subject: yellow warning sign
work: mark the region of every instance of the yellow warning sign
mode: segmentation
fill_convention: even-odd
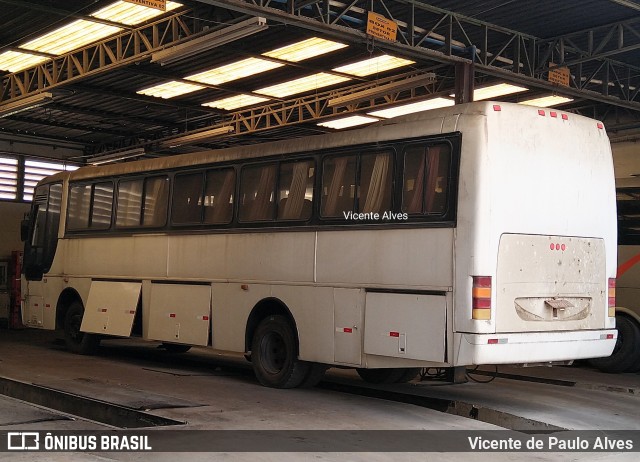
[[[166,0],[123,0],[127,2],[135,4],[164,11],[166,11]]]
[[[388,40],[395,41],[397,36],[397,23],[383,16],[373,12],[368,12],[366,33],[374,37]]]
[[[548,81],[552,83],[564,86],[569,86],[570,78],[570,70],[566,67],[559,67],[554,63],[549,63]]]

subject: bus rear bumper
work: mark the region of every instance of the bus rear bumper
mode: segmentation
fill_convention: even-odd
[[[617,337],[617,331],[613,329],[602,330],[543,332],[512,333],[490,334],[478,334],[456,333],[458,350],[454,357],[456,366],[491,364],[516,364],[539,363],[611,356]]]

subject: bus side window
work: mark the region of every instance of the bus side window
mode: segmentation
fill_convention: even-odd
[[[204,222],[208,224],[227,224],[232,221],[233,213],[233,196],[235,188],[235,171],[229,167],[225,169],[208,171],[206,175],[206,187],[204,197]]]
[[[160,177],[153,177],[145,179],[144,192],[144,209],[142,225],[146,227],[159,227],[165,225],[168,206],[169,178],[162,176]]]
[[[351,156],[329,157],[324,160],[323,165],[322,194],[321,215],[324,217],[343,217],[343,212],[354,211],[355,192],[356,155]]]
[[[93,187],[93,193],[91,211],[91,218],[90,227],[93,229],[108,229],[111,223],[114,187],[111,181],[107,182],[96,183]]]
[[[280,166],[278,200],[278,211],[277,218],[280,220],[308,220],[311,216],[312,208],[314,177],[314,169],[312,161],[282,163]]]
[[[402,211],[411,214],[444,214],[447,209],[448,185],[451,154],[450,146],[443,144],[432,146],[411,146],[404,153],[404,167],[403,188]]]
[[[133,227],[137,226],[154,227],[159,227],[165,225],[168,199],[168,185],[169,181],[166,176],[141,179],[121,181],[118,186],[118,199],[116,217],[116,225],[119,227]]]
[[[268,164],[264,165],[246,167],[242,169],[240,199],[239,220],[243,222],[272,220],[274,218],[275,206],[275,200],[276,164]]]
[[[87,229],[89,226],[89,217],[92,187],[89,183],[85,185],[75,185],[71,186],[69,196],[69,204],[67,228],[71,230]]]
[[[378,153],[374,154],[362,154],[360,168],[359,201],[358,211],[366,213],[382,213],[391,209],[392,179],[392,157],[390,153]]]
[[[202,172],[194,173],[176,175],[174,179],[174,188],[172,202],[172,222],[175,224],[191,224],[200,223],[202,219],[202,208],[203,202],[202,193],[204,176]]]

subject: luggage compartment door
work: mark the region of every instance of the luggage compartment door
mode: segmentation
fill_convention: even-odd
[[[83,332],[130,337],[141,290],[141,282],[96,281],[92,281],[80,330]]]
[[[409,359],[439,362],[445,362],[446,315],[446,297],[442,295],[408,294],[404,293],[384,293],[368,292],[366,296],[365,317],[364,352],[368,354]]]

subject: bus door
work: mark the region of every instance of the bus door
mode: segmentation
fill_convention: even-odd
[[[29,218],[23,225],[23,240],[25,241],[23,263],[24,274],[27,281],[23,291],[28,296],[24,297],[23,316],[23,322],[27,325],[34,327],[45,327],[44,295],[42,291],[42,285],[30,283],[30,281],[41,281],[43,277],[51,268],[55,254],[57,245],[62,193],[62,185],[58,184],[43,185],[36,188]]]

